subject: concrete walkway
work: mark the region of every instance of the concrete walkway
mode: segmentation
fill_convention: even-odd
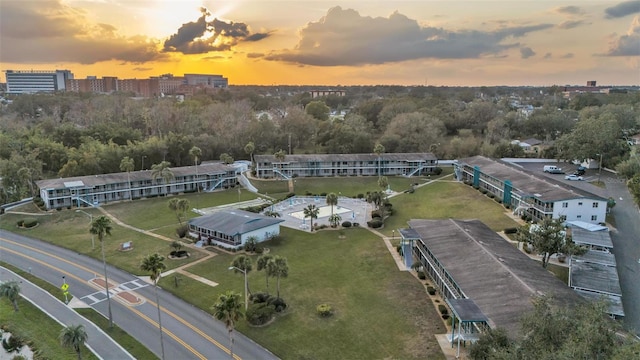
[[[63,303],[46,291],[13,272],[3,267],[0,267],[2,271],[2,281],[8,281],[15,280],[20,282],[21,291],[20,295],[62,326],[79,325],[83,325],[88,335],[88,339],[85,345],[100,359],[135,359],[132,355],[92,322],[81,316],[69,306]]]

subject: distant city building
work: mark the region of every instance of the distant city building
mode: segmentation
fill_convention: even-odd
[[[587,87],[593,87],[597,86],[596,83],[598,83],[594,80],[590,81],[587,81]]]
[[[331,95],[340,96],[346,96],[346,91],[344,90],[311,90],[309,92],[312,98],[327,96]]]
[[[228,79],[220,75],[198,74],[185,74],[184,77],[187,85],[208,87],[215,88],[228,88]]]
[[[25,94],[41,92],[52,92],[66,89],[66,79],[73,79],[73,73],[69,70],[24,70],[6,70],[7,93],[12,94]]]

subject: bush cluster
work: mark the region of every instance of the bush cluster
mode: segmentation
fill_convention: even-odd
[[[247,310],[246,314],[246,318],[249,323],[253,325],[263,325],[270,321],[273,317],[275,313],[275,306],[271,305],[267,303],[263,302],[264,303],[255,303],[251,304]]]
[[[250,298],[253,304],[258,304],[263,303],[274,306],[274,312],[280,312],[286,309],[287,305],[284,299],[262,292],[258,292],[251,295]]]
[[[379,218],[376,218],[372,220],[367,222],[368,227],[373,228],[378,228],[382,227],[383,223]]]
[[[437,167],[433,169],[435,170],[433,171],[435,175],[440,175],[442,173],[443,169],[441,167]]]
[[[345,228],[350,228],[352,225],[353,224],[349,221],[345,221],[340,225]]]
[[[320,316],[324,317],[328,317],[332,315],[333,311],[331,306],[325,303],[326,304],[321,304],[317,306],[317,311]]]
[[[427,293],[428,291],[429,295],[435,295],[436,293],[436,289],[432,286],[428,286],[427,289]]]
[[[514,234],[518,232],[518,229],[513,227],[511,228],[505,228],[504,231],[505,234]]]
[[[448,310],[445,305],[439,304],[438,306],[438,310],[441,314],[442,315],[448,315]]]
[[[34,218],[24,218],[26,219],[21,219],[17,221],[17,226],[20,227],[27,228],[31,228],[37,225],[38,223],[38,221]]]
[[[176,233],[179,238],[185,238],[188,233],[189,227],[187,224],[185,224],[177,228],[176,229]]]
[[[40,196],[37,196],[33,198],[34,205],[35,204],[40,210],[44,210],[46,209],[45,204],[43,200]]]
[[[426,278],[426,276],[424,272],[422,271],[418,271],[417,274],[419,279],[421,280],[425,280]]]

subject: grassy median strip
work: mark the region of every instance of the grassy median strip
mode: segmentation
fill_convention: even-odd
[[[152,352],[130,335],[115,324],[114,324],[113,328],[109,328],[108,320],[102,315],[91,308],[80,308],[75,309],[78,313],[86,318],[95,324],[111,337],[134,357],[139,360],[154,359],[159,359]]]

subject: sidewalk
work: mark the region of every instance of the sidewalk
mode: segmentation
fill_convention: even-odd
[[[61,302],[50,294],[24,278],[5,268],[0,267],[5,275],[2,281],[16,280],[20,282],[21,292],[21,296],[38,308],[48,316],[63,326],[76,325],[83,324],[88,335],[88,339],[86,343],[87,348],[95,354],[100,359],[135,359],[130,353],[94,324],[77,313],[70,307]]]

